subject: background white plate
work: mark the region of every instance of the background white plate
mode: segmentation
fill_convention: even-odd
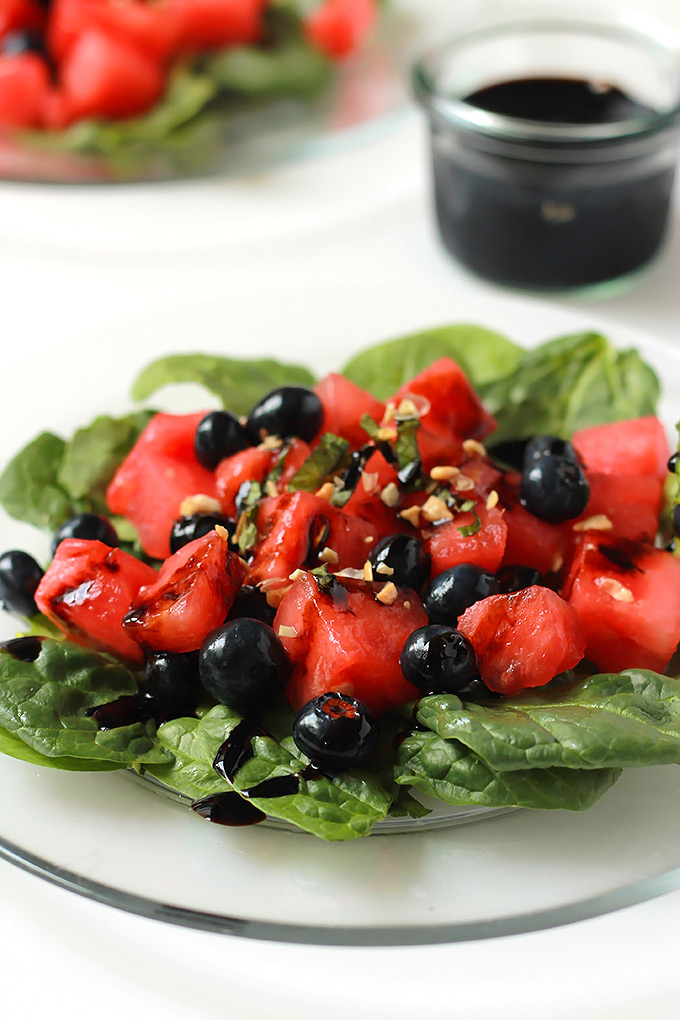
[[[592,810],[584,814],[524,812],[449,831],[377,838],[331,847],[312,838],[259,829],[231,830],[204,824],[174,803],[148,792],[123,774],[87,775],[52,772],[0,758],[3,804],[0,839],[21,848],[19,856],[45,858],[56,877],[69,884],[99,884],[90,894],[131,909],[162,916],[167,905],[174,920],[265,937],[320,941],[384,943],[468,938],[543,927],[591,915],[673,889],[680,879],[680,774],[674,769],[631,770]],[[177,308],[50,352],[32,372],[11,371],[2,379],[4,412],[16,426],[0,438],[0,462],[43,427],[66,433],[102,412],[122,412],[129,407],[128,389],[137,369],[154,357],[171,351],[208,350],[236,355],[261,354],[310,362],[319,372],[338,367],[350,354],[371,341],[450,321],[477,321],[530,344],[557,334],[603,326],[597,321],[517,297],[489,297],[482,312],[478,302],[452,301],[442,288],[421,287],[413,292],[368,282],[346,295],[341,286],[315,286],[315,302],[306,301],[306,287],[267,290],[265,302],[256,286],[235,304],[216,302]],[[663,416],[670,427],[680,404],[680,351],[618,327],[610,335],[620,346],[637,345],[664,379]],[[23,546],[46,559],[48,542],[28,527],[1,518],[2,547]],[[166,406],[207,406],[202,393],[167,391]],[[15,633],[7,616],[0,623],[2,637]],[[209,919],[180,914],[182,910],[214,915]]]

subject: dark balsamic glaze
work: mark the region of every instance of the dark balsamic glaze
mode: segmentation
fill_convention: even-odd
[[[233,730],[217,751],[213,763],[214,770],[223,778],[232,783],[237,773],[244,764],[253,757],[251,742],[254,736],[265,736],[265,732],[258,723],[250,719],[243,719]]]
[[[643,569],[636,565],[634,558],[637,547],[632,543],[628,543],[623,541],[615,545],[598,544],[598,552],[603,556],[611,563],[621,570],[626,572],[635,571],[644,573]]]
[[[352,454],[349,466],[341,476],[343,490],[353,492],[361,480],[361,476],[370,458],[375,453],[375,447],[372,445],[367,445]]]
[[[28,636],[9,640],[0,644],[0,652],[8,653],[18,660],[25,662],[34,662],[38,657],[41,650],[43,638],[36,636]]]
[[[453,137],[453,147],[435,144],[435,189],[439,226],[444,243],[464,264],[488,279],[515,286],[552,289],[581,287],[629,274],[651,260],[664,236],[675,168],[663,159],[653,166],[648,155],[629,151],[627,140],[612,141],[610,159],[591,164],[588,147],[581,163],[573,163],[574,147],[565,141],[566,157],[560,162],[559,145],[552,151],[552,162],[535,161],[531,145],[519,138],[510,155],[504,141],[488,140],[488,151],[478,152],[472,143]],[[614,124],[651,115],[655,111],[612,85],[595,85],[587,81],[557,77],[517,79],[494,84],[468,95],[465,102],[491,113],[547,124],[584,125]],[[435,135],[448,132],[445,125],[435,126]]]
[[[322,550],[328,538],[330,530],[330,521],[325,514],[316,513],[310,523],[308,533],[308,546],[303,565],[304,569],[309,569],[318,565],[318,555]]]
[[[257,824],[265,820],[267,815],[237,793],[233,792],[226,792],[209,796],[193,802],[191,806],[192,810],[208,821],[222,825],[237,827],[242,827]]]
[[[296,773],[266,779],[254,787],[241,791],[241,795],[247,798],[272,798],[293,795],[299,791],[300,785],[300,776]]]
[[[158,721],[162,714],[160,705],[155,699],[143,694],[125,695],[108,703],[87,709],[85,714],[94,719],[100,730],[108,730],[154,719]]]

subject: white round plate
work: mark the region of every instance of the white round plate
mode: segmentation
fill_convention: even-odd
[[[73,774],[47,770],[0,757],[3,809],[0,821],[0,855],[49,880],[111,905],[179,924],[253,937],[320,944],[391,945],[455,941],[540,929],[604,913],[680,887],[680,771],[671,767],[627,770],[617,785],[587,813],[519,811],[457,828],[372,837],[345,844],[326,844],[312,837],[260,827],[232,829],[206,824],[178,803],[155,794],[126,774]],[[670,430],[680,407],[680,351],[652,339],[524,298],[489,296],[484,303],[451,299],[443,287],[419,288],[417,292],[367,282],[347,296],[341,287],[315,285],[313,303],[302,288],[241,292],[238,301],[175,308],[46,354],[30,373],[14,369],[3,378],[4,419],[17,424],[10,440],[6,429],[0,438],[0,462],[5,462],[23,442],[45,427],[66,433],[102,412],[118,413],[129,407],[128,388],[139,367],[160,354],[190,350],[271,355],[307,362],[320,372],[336,367],[367,343],[446,322],[481,322],[527,344],[561,334],[592,328],[608,332],[619,346],[636,346],[660,373],[665,388],[661,412]],[[24,547],[46,560],[48,542],[31,529],[1,517],[2,548]],[[160,403],[169,407],[208,406],[202,394],[166,391]],[[0,622],[0,638],[14,635],[15,623],[6,615]]]

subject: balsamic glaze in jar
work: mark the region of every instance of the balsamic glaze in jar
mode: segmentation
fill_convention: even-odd
[[[665,148],[621,129],[621,137],[584,143],[585,132],[576,143],[567,139],[540,143],[519,131],[516,138],[458,132],[450,124],[433,121],[433,133],[436,205],[442,239],[449,250],[466,266],[492,281],[534,289],[556,290],[583,287],[629,274],[652,260],[665,232],[675,167]],[[467,96],[464,102],[490,113],[547,125],[613,125],[654,115],[654,110],[612,85],[565,78],[526,78],[495,83]]]

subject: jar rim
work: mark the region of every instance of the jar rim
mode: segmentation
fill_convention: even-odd
[[[534,12],[491,22],[485,22],[462,30],[440,45],[427,51],[414,65],[412,75],[415,97],[431,118],[470,134],[516,142],[553,147],[593,145],[615,143],[657,133],[680,122],[680,87],[674,104],[662,110],[625,120],[594,124],[546,122],[489,112],[462,99],[439,91],[432,64],[446,54],[453,56],[471,43],[494,37],[525,31],[536,32],[569,32],[603,36],[641,43],[676,62],[680,76],[680,51],[668,45],[659,37],[630,24],[612,24],[593,18],[539,15]]]

